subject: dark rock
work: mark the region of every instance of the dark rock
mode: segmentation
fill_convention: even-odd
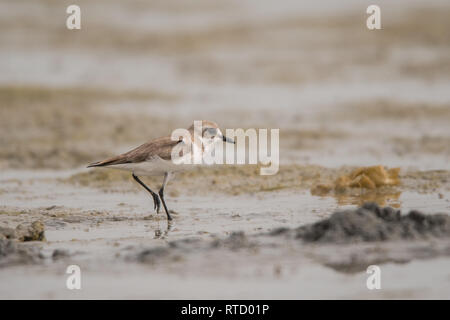
[[[434,237],[443,237],[450,236],[450,216],[443,214],[426,215],[417,211],[413,211],[402,217],[400,211],[389,207],[381,208],[377,205],[373,203],[367,203],[355,210],[348,210],[336,212],[330,217],[310,225],[299,227],[296,231],[296,237],[302,239],[307,242],[319,242],[329,243],[334,242],[338,243],[349,242],[374,241],[398,240],[413,239],[426,239]]]

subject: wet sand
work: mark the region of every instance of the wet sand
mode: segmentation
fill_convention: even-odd
[[[365,3],[355,2],[344,7],[333,1],[319,8],[293,1],[279,7],[268,1],[260,1],[258,7],[247,1],[227,1],[219,5],[204,1],[187,2],[181,8],[174,2],[108,2],[109,10],[103,10],[104,1],[81,1],[84,28],[76,34],[64,29],[64,5],[49,0],[36,2],[12,1],[2,3],[0,47],[0,227],[16,228],[19,224],[40,221],[44,224],[46,241],[19,242],[19,247],[35,249],[32,258],[16,262],[0,257],[0,298],[148,298],[152,299],[179,298],[351,298],[449,298],[449,240],[437,239],[332,245],[304,244],[260,236],[282,227],[293,228],[328,218],[334,211],[354,208],[368,201],[401,209],[403,213],[416,209],[427,214],[450,213],[450,61],[448,3],[439,0],[424,9],[419,2],[381,3],[392,10],[383,14],[383,30],[376,34],[365,30]],[[127,150],[201,118],[215,120],[224,128],[280,128],[280,172],[273,176],[261,177],[256,166],[231,166],[203,169],[177,176],[167,187],[167,201],[175,219],[169,226],[164,213],[154,214],[152,199],[126,174],[109,170],[85,169],[86,164]],[[329,183],[359,167],[372,166],[400,167],[400,185],[318,195],[310,190],[319,184]],[[382,269],[382,290],[367,291],[364,264],[379,264]],[[82,268],[82,291],[66,289],[66,269],[72,263]],[[204,250],[214,241],[224,242],[243,231],[243,242],[237,241],[216,250]],[[352,255],[369,259],[352,266]],[[145,180],[155,187],[162,181],[151,178]],[[177,240],[181,247],[166,254]],[[143,252],[153,253],[143,260],[138,258]]]

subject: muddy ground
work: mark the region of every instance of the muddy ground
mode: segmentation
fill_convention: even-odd
[[[371,32],[365,28],[366,1],[327,1],[327,5],[314,6],[291,0],[280,5],[270,1],[182,1],[82,1],[82,30],[70,31],[65,28],[65,1],[3,1],[0,5],[0,293],[0,298],[345,298],[450,298],[450,243],[447,234],[448,220],[419,219],[422,232],[436,225],[440,231],[413,238],[387,237],[373,241],[355,241],[345,232],[340,243],[304,241],[293,236],[298,229],[331,217],[334,212],[351,212],[368,201],[401,210],[403,218],[413,209],[427,215],[450,214],[450,7],[446,1],[381,1],[383,30]],[[259,166],[227,166],[203,168],[179,175],[167,186],[167,201],[175,219],[169,225],[163,212],[155,215],[151,198],[125,173],[104,169],[85,169],[86,164],[120,153],[202,118],[216,121],[224,128],[280,128],[280,171],[274,176],[259,176]],[[388,169],[399,168],[398,183],[367,188],[335,188],[339,177],[349,177],[359,168],[378,165]],[[67,290],[65,270],[74,263],[82,269],[82,290]],[[366,289],[368,265],[377,263],[382,269],[382,290]],[[374,231],[365,219],[354,221],[356,230]],[[382,226],[383,234],[397,234],[390,222]],[[144,178],[155,189],[162,179]],[[36,232],[42,222],[45,240]]]

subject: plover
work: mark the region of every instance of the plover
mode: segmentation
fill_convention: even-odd
[[[231,143],[236,143],[233,139],[224,136],[216,123],[212,121],[202,120],[201,125],[202,132],[198,134],[198,140],[194,136],[194,123],[188,130],[190,137],[190,142],[183,141],[185,139],[172,140],[171,136],[160,137],[143,144],[125,153],[100,161],[89,164],[87,168],[94,167],[104,167],[122,170],[131,171],[133,179],[153,196],[154,208],[159,214],[160,206],[162,201],[168,220],[172,220],[164,199],[164,190],[169,180],[174,173],[190,169],[194,165],[181,164],[177,164],[172,161],[172,151],[175,146],[185,145],[192,142],[192,155],[195,156],[199,153],[207,152],[211,152],[216,142],[221,141]],[[154,192],[146,185],[142,181],[138,176],[164,176],[162,185],[158,193]]]

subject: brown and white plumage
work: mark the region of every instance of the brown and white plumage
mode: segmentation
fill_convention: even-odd
[[[172,140],[171,136],[166,136],[152,140],[137,147],[125,153],[100,161],[89,164],[87,168],[96,167],[104,167],[128,171],[132,172],[133,178],[151,194],[154,200],[155,209],[159,212],[161,199],[169,221],[172,219],[169,213],[164,200],[164,189],[172,174],[179,171],[183,171],[193,167],[190,165],[185,165],[175,164],[172,160],[172,149],[179,144],[184,144],[184,140]],[[234,143],[234,141],[225,137],[221,132],[216,123],[212,121],[202,120],[202,134],[200,140],[207,132],[213,139]],[[164,176],[163,184],[157,195],[141,181],[138,176]],[[191,135],[191,141],[194,141],[194,124],[188,130]],[[202,146],[200,146],[199,150],[202,150]]]

